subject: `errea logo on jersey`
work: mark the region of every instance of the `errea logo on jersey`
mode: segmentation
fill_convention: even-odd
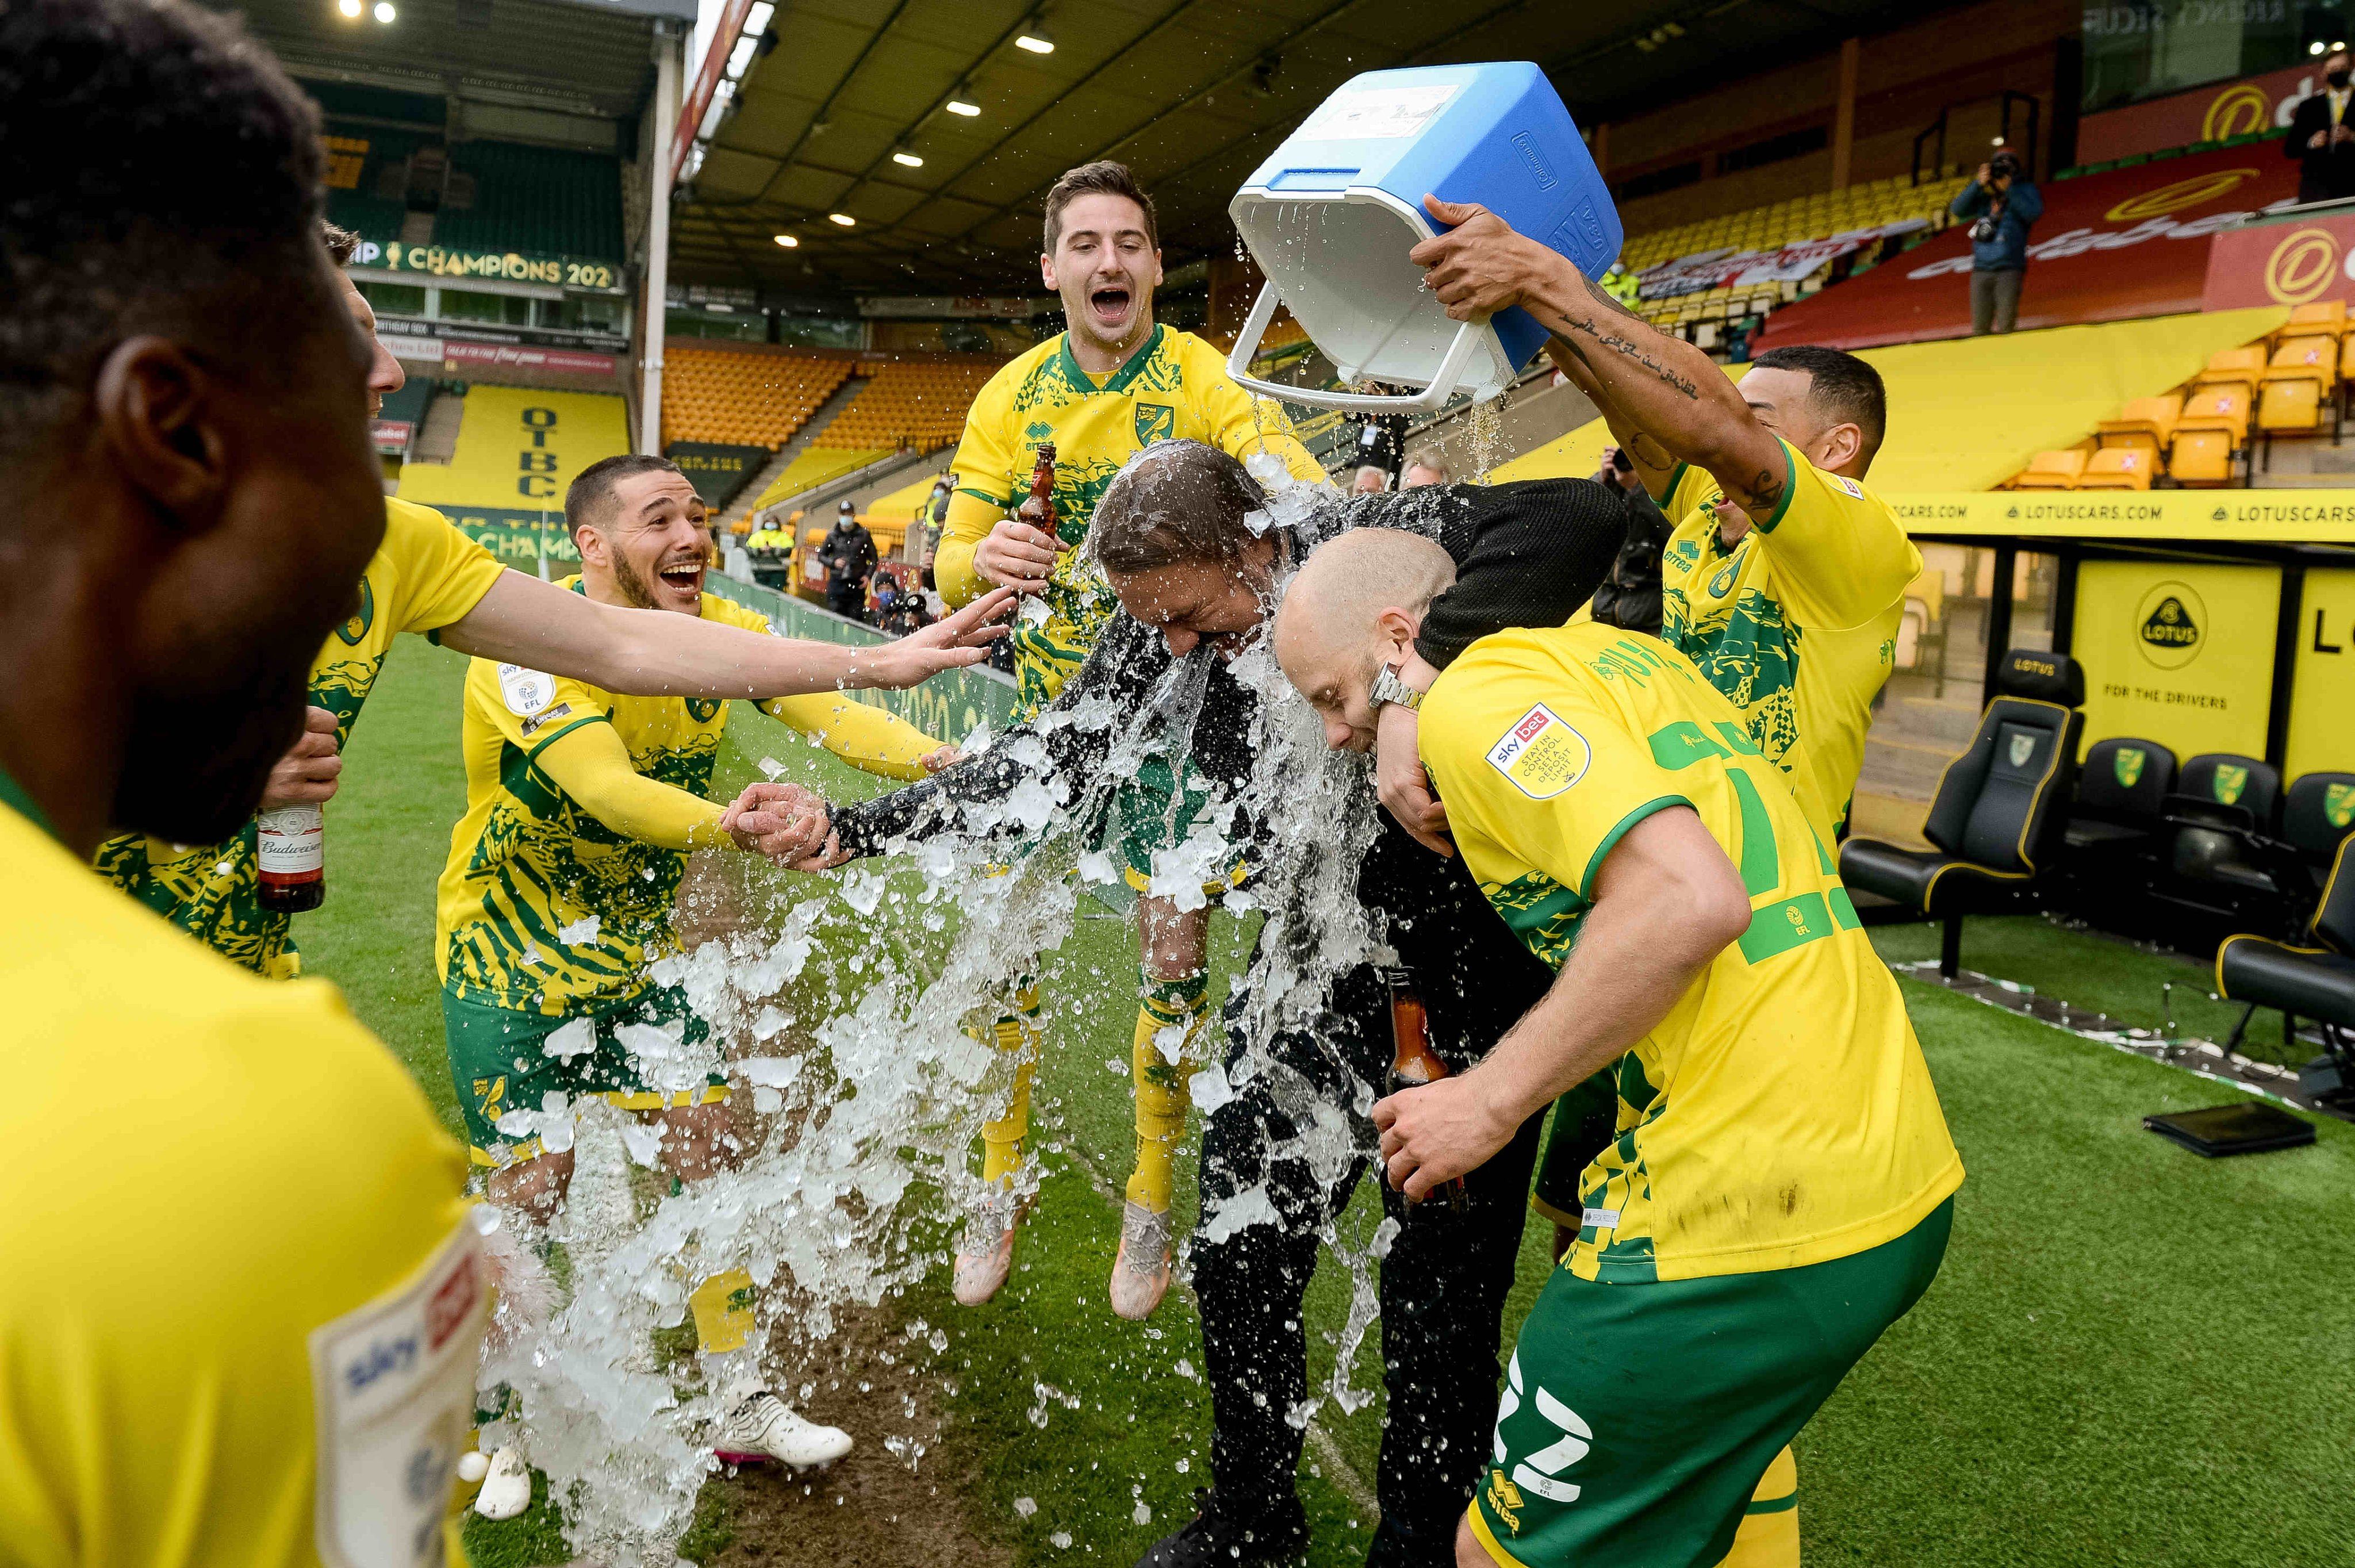
[[[1542,800],[1556,796],[1576,784],[1590,764],[1593,755],[1586,739],[1541,702],[1529,709],[1490,748],[1486,760],[1529,798]]]

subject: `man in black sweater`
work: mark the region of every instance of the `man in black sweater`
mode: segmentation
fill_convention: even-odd
[[[1227,1008],[1229,1099],[1208,1115],[1200,1172],[1205,1228],[1190,1250],[1214,1407],[1212,1478],[1199,1518],[1150,1549],[1139,1568],[1241,1568],[1295,1556],[1307,1536],[1294,1481],[1304,1435],[1286,1417],[1307,1395],[1301,1305],[1317,1258],[1318,1232],[1346,1204],[1377,1145],[1365,1109],[1382,1094],[1393,1051],[1391,1005],[1384,975],[1369,961],[1335,965],[1304,901],[1322,859],[1348,887],[1351,835],[1338,823],[1313,837],[1271,832],[1287,797],[1318,782],[1271,779],[1261,752],[1272,742],[1258,694],[1228,664],[1257,641],[1292,571],[1323,539],[1363,525],[1407,528],[1439,539],[1457,563],[1457,583],[1432,605],[1417,651],[1440,668],[1477,638],[1508,626],[1558,625],[1589,598],[1616,559],[1627,521],[1621,500],[1590,480],[1565,479],[1273,503],[1234,459],[1198,443],[1166,443],[1135,458],[1099,502],[1088,543],[1123,602],[1082,671],[1033,725],[1018,726],[987,752],[907,790],[831,812],[832,842],[813,868],[1004,816],[985,809],[1038,774],[1016,756],[1039,754],[1067,784],[1079,843],[1093,842],[1108,760],[1135,732],[1185,752],[1245,813],[1238,834],[1268,922]],[[1380,1568],[1452,1563],[1455,1529],[1487,1454],[1495,1414],[1500,1314],[1513,1275],[1540,1125],[1534,1117],[1505,1150],[1467,1179],[1463,1206],[1411,1205],[1385,1185],[1382,1203],[1399,1229],[1381,1264],[1382,1346],[1389,1405],[1377,1484],[1382,1517],[1369,1562]],[[1457,859],[1433,857],[1373,805],[1369,781],[1359,771],[1342,775],[1371,846],[1353,870],[1357,900],[1429,1009],[1431,1044],[1455,1072],[1479,1059],[1546,988],[1551,976],[1511,936]],[[783,803],[738,827],[778,835],[772,850],[826,837],[806,817],[789,837]],[[1263,1185],[1273,1222],[1219,1225],[1220,1208]],[[1307,1017],[1277,1004],[1323,962]],[[1156,696],[1199,688],[1199,708],[1168,719]]]
[[[2334,200],[2355,195],[2355,124],[2350,124],[2350,68],[2355,62],[2346,48],[2335,48],[2321,62],[2327,89],[2302,100],[2294,110],[2284,145],[2284,155],[2301,164],[2297,199],[2301,204]]]

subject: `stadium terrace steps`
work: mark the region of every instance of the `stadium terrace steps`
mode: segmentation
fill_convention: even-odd
[[[864,379],[850,373],[841,380],[817,408],[805,418],[792,439],[781,446],[775,456],[747,486],[723,516],[723,522],[732,524],[737,517],[766,508],[859,465],[857,462],[838,466],[832,458],[819,458],[804,464],[815,438],[827,430],[864,386]],[[871,461],[875,453],[869,453],[859,461]]]
[[[463,414],[448,464],[404,464],[397,494],[402,498],[450,511],[522,516],[561,512],[565,490],[581,470],[600,459],[630,452],[624,401],[620,396],[476,384],[464,399],[438,398],[427,422],[444,403],[456,406]]]
[[[410,463],[446,466],[453,457],[465,410],[464,396],[432,389],[409,459]]]

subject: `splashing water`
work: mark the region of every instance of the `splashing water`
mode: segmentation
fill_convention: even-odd
[[[690,1044],[677,1028],[633,1029],[625,1042],[652,1088],[693,1091],[723,1064],[751,1085],[760,1127],[736,1168],[649,1199],[656,1139],[597,1100],[510,1113],[555,1143],[573,1140],[577,1170],[568,1203],[549,1230],[570,1261],[570,1293],[558,1304],[507,1307],[478,1381],[506,1414],[485,1427],[485,1446],[517,1441],[567,1505],[569,1543],[608,1563],[668,1563],[714,1461],[709,1446],[734,1380],[778,1371],[788,1349],[822,1345],[849,1306],[871,1307],[947,1262],[954,1243],[942,1216],[963,1212],[982,1191],[969,1156],[984,1125],[1004,1113],[1019,1058],[975,1037],[1000,1009],[1007,983],[1070,934],[1087,883],[1124,891],[1104,851],[1074,827],[1104,820],[1111,794],[1158,745],[1188,741],[1214,667],[1209,649],[1174,664],[1141,710],[1117,713],[1102,698],[1049,712],[1039,722],[1114,732],[1106,767],[1093,779],[1051,777],[1037,734],[999,737],[1033,776],[1003,801],[967,807],[967,832],[907,844],[890,869],[853,869],[813,897],[773,876],[768,929],[713,940],[651,966],[653,983],[680,987],[710,1037]],[[1268,1048],[1284,1036],[1324,1043],[1320,1019],[1340,973],[1390,957],[1379,923],[1356,899],[1357,873],[1378,829],[1365,760],[1326,751],[1320,724],[1261,645],[1227,667],[1259,699],[1255,761],[1241,799],[1215,798],[1187,841],[1156,855],[1154,888],[1194,896],[1254,837],[1263,853],[1257,880],[1228,905],[1265,912],[1253,975],[1238,986],[1241,1057],[1198,1074],[1205,1103],[1258,1085],[1296,1129],[1269,1157],[1299,1160],[1327,1188],[1371,1150],[1363,1130],[1372,1094],[1339,1105]],[[736,1267],[750,1273],[774,1339],[687,1369],[657,1354],[658,1333],[683,1326],[698,1283]],[[1359,1249],[1327,1227],[1325,1239],[1351,1277],[1351,1309],[1327,1392],[1346,1413],[1370,1397],[1349,1385],[1357,1348],[1377,1315],[1373,1270],[1396,1228],[1387,1222]],[[1252,459],[1275,521],[1314,535],[1332,530],[1339,496],[1294,480],[1266,453]],[[1277,1219],[1265,1187],[1205,1208],[1202,1233],[1214,1238]],[[886,1447],[912,1466],[924,1450],[912,1437]],[[1035,1158],[1017,1179],[1026,1198],[1040,1179]],[[1062,1400],[1042,1381],[1037,1420]],[[1029,847],[1009,857],[1007,832]]]

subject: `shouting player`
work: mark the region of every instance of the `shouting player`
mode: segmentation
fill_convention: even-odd
[[[1922,1296],[1943,1258],[1962,1170],[1894,979],[1875,954],[1837,876],[1830,848],[1735,709],[1681,652],[1641,634],[1588,623],[1484,637],[1439,677],[1422,705],[1421,754],[1447,805],[1455,845],[1499,917],[1558,976],[1544,998],[1468,1073],[1389,1097],[1373,1107],[1390,1180],[1413,1200],[1482,1165],[1542,1107],[1593,1075],[1608,1076],[1619,1130],[1582,1173],[1582,1228],[1520,1332],[1497,1418],[1492,1461],[1455,1542],[1462,1566],[1725,1563],[1769,1467],[1879,1336]],[[1328,744],[1361,750],[1373,740],[1375,677],[1411,649],[1426,607],[1455,576],[1444,550],[1401,531],[1359,530],[1312,555],[1279,613],[1274,650],[1287,675],[1325,717]]]
[[[335,794],[343,748],[398,634],[417,633],[485,659],[517,661],[632,694],[719,699],[915,684],[939,670],[978,662],[1003,598],[989,599],[910,637],[874,646],[853,647],[760,635],[718,620],[664,616],[564,592],[533,575],[508,570],[432,508],[389,498],[382,545],[367,568],[353,612],[326,639],[313,667],[308,731],[272,773],[262,808],[322,802]],[[258,902],[258,832],[250,821],[228,841],[194,846],[133,833],[108,839],[96,856],[100,872],[165,917],[250,970],[283,978],[300,970],[288,916]],[[376,340],[374,312],[348,280],[338,275],[343,304],[369,343],[368,411],[405,383],[401,362]],[[323,224],[327,248],[339,267],[349,262],[357,237]]]
[[[1226,373],[1224,355],[1209,342],[1155,322],[1152,296],[1163,275],[1153,203],[1124,165],[1101,161],[1067,171],[1046,196],[1042,279],[1062,302],[1068,329],[1003,367],[975,397],[954,465],[960,476],[936,559],[937,581],[948,604],[966,603],[995,583],[1038,596],[1012,629],[1020,721],[1034,718],[1082,666],[1117,604],[1111,589],[1078,551],[1103,493],[1132,455],[1153,442],[1178,437],[1203,442],[1273,474],[1321,484],[1325,475],[1274,405],[1250,398]],[[1209,785],[1192,767],[1151,756],[1121,792],[1114,810],[1126,880],[1136,892],[1142,959],[1133,1068],[1137,1150],[1109,1294],[1116,1313],[1141,1319],[1156,1308],[1169,1285],[1171,1157],[1188,1113],[1189,1044],[1198,1031],[1206,989],[1207,907],[1181,911],[1175,897],[1148,893],[1156,855],[1184,842],[1209,798]],[[1034,981],[1017,980],[994,1030],[999,1049],[1021,1052],[1013,1100],[1003,1118],[984,1130],[986,1195],[969,1219],[956,1264],[956,1296],[970,1306],[989,1299],[1008,1276],[1018,1212],[1011,1179],[1020,1166],[1039,1009]],[[1052,444],[1053,532],[1012,515],[1028,494],[1043,445]]]
[[[676,944],[672,921],[688,852],[704,848],[752,847],[722,829],[723,808],[707,798],[730,705],[711,699],[628,697],[577,680],[477,657],[467,673],[462,733],[469,797],[439,884],[436,943],[451,1069],[474,1152],[494,1201],[541,1223],[568,1189],[573,1156],[501,1131],[503,1116],[539,1111],[545,1095],[599,1095],[656,1120],[663,1167],[685,1181],[721,1169],[732,1149],[724,1075],[700,1066],[667,1075],[625,1044],[632,1025],[671,1029],[686,1051],[717,1061],[683,995],[648,981],[647,963]],[[611,457],[587,467],[569,487],[565,515],[583,571],[560,586],[598,604],[696,617],[767,635],[764,617],[705,591],[705,507],[682,472],[666,458]],[[869,773],[915,779],[955,755],[894,715],[834,692],[763,700],[762,709]],[[718,1446],[724,1460],[822,1465],[849,1450],[847,1435],[805,1421],[749,1376],[736,1381]],[[751,1277],[739,1269],[708,1278],[692,1298],[700,1350],[718,1357],[742,1350],[751,1331]],[[507,1448],[495,1456],[476,1509],[496,1519],[527,1507],[530,1488],[521,1456]]]

